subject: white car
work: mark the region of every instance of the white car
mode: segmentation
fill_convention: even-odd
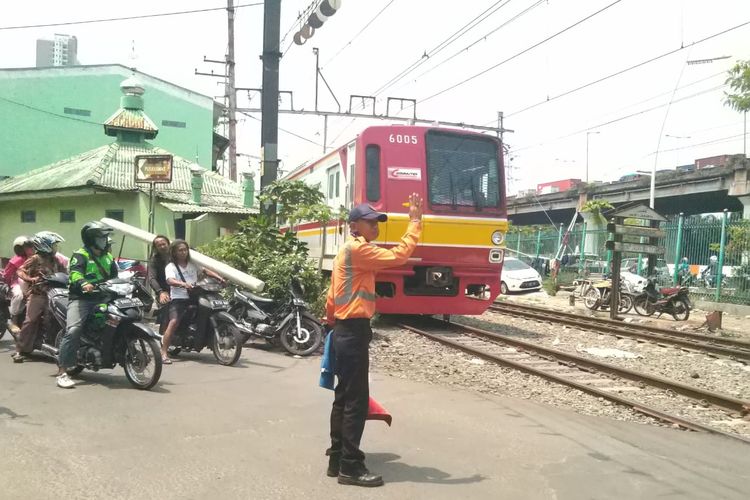
[[[504,260],[501,276],[501,293],[506,294],[510,291],[516,291],[539,290],[542,286],[542,278],[536,270],[518,259],[507,256]]]

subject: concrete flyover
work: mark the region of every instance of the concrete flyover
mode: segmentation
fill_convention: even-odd
[[[687,215],[715,212],[720,212],[726,208],[731,212],[743,212],[744,218],[750,218],[750,160],[735,156],[729,164],[721,167],[705,168],[688,172],[671,171],[657,172],[655,196],[655,211],[667,215],[675,215],[681,212]],[[556,224],[563,223],[567,225],[576,210],[589,200],[596,199],[606,200],[616,207],[625,204],[638,201],[648,204],[650,192],[650,178],[646,176],[635,180],[602,184],[584,184],[564,192],[507,198],[508,217],[515,225],[549,224],[550,220]]]

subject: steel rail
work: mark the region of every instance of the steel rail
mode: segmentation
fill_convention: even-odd
[[[645,325],[637,325],[609,319],[594,317],[588,317],[564,311],[544,309],[531,306],[516,304],[495,304],[489,307],[490,311],[498,313],[555,322],[581,328],[589,328],[601,332],[665,343],[741,359],[750,360],[750,342],[732,339],[726,339],[697,334],[683,332]]]
[[[448,346],[453,347],[469,354],[527,373],[575,388],[589,394],[629,407],[638,412],[665,422],[672,423],[689,430],[706,432],[738,440],[750,444],[750,438],[726,432],[685,418],[670,414],[607,391],[603,390],[542,370],[483,351],[417,328],[406,324],[401,324],[397,326],[421,335]],[[455,323],[450,324],[473,331],[478,329]]]

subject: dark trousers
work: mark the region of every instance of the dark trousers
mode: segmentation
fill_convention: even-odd
[[[335,359],[335,373],[339,379],[335,389],[335,396],[331,411],[330,426],[331,445],[326,454],[332,456],[340,455],[340,472],[349,475],[358,475],[364,468],[364,454],[359,448],[368,411],[369,397],[368,373],[369,369],[369,343],[372,337],[372,332],[369,319],[361,319],[337,320],[333,332],[333,343]]]

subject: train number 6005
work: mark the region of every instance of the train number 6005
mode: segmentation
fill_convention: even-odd
[[[393,134],[389,134],[389,143],[408,144],[418,144],[418,139],[416,135],[409,135]]]

